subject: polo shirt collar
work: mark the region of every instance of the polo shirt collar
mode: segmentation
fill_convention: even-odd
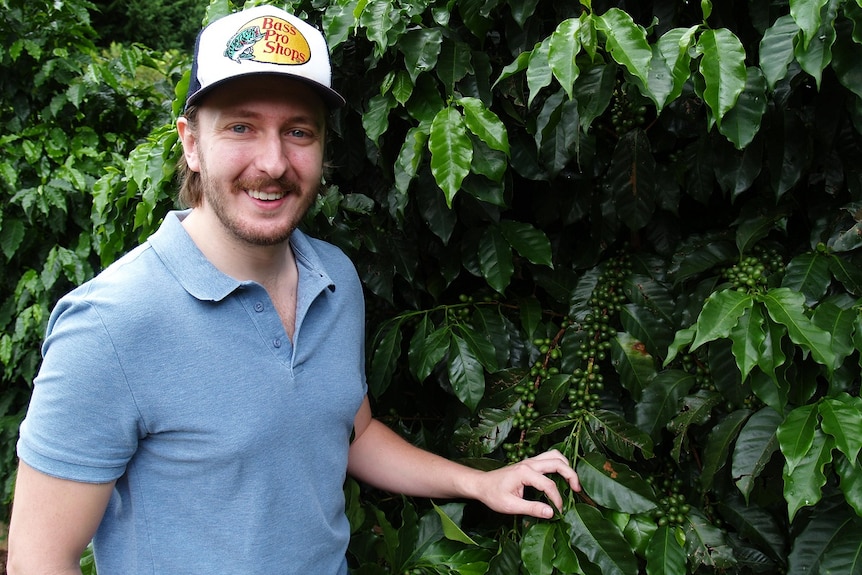
[[[147,241],[170,272],[190,295],[202,301],[221,301],[240,287],[243,283],[221,272],[202,253],[182,225],[182,221],[192,210],[170,211],[158,229]],[[306,235],[296,229],[291,235],[290,242],[296,256],[297,265],[307,268],[319,282],[331,290],[335,290],[335,285],[326,271],[320,257]]]

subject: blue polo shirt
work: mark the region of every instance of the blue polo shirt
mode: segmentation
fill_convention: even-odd
[[[343,488],[353,419],[365,395],[363,293],[354,266],[338,248],[297,231],[290,237],[299,272],[295,335],[292,343],[265,289],[257,283],[237,281],[217,270],[198,249],[180,223],[186,212],[172,212],[149,240],[61,300],[51,314],[40,369],[18,445],[19,458],[43,473],[76,481],[98,483],[116,481],[116,487],[93,543],[99,575],[172,575],[225,573],[326,575],[345,574],[349,526],[344,509]]]

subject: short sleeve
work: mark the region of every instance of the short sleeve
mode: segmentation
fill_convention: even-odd
[[[124,471],[137,446],[142,430],[141,420],[128,385],[119,356],[97,306],[85,298],[86,286],[61,299],[52,313],[42,351],[43,361],[36,379],[29,407],[21,428],[17,447],[19,458],[32,467],[48,475],[81,482],[104,483],[117,479]]]

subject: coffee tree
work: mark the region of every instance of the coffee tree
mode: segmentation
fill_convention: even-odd
[[[344,489],[353,532],[348,558],[354,573],[628,574],[641,573],[858,573],[862,551],[862,407],[860,380],[862,269],[859,258],[862,181],[859,165],[862,83],[855,66],[862,51],[862,8],[856,0],[590,2],[479,0],[460,2],[377,0],[293,1],[286,7],[320,25],[332,48],[336,87],[350,103],[331,117],[326,187],[303,225],[345,249],[359,269],[368,297],[368,385],[378,416],[418,445],[487,469],[553,447],[570,457],[582,480],[583,493],[564,492],[565,507],[549,522],[500,517],[473,503],[398,499],[349,480]],[[131,152],[127,161],[112,161],[80,200],[93,270],[105,264],[153,230],[173,198],[172,166],[178,155],[176,136],[167,121]],[[235,8],[225,0],[209,4],[209,20]],[[3,348],[30,354],[36,342],[20,340]],[[180,102],[164,98],[162,111],[178,114]]]

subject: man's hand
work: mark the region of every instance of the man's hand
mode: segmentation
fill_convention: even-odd
[[[524,491],[527,486],[532,487],[544,493],[557,510],[562,510],[563,500],[555,482],[547,475],[555,473],[565,479],[573,491],[579,492],[581,488],[578,477],[566,458],[558,450],[551,450],[505,467],[484,473],[479,481],[476,497],[491,509],[501,513],[530,515],[539,518],[553,518],[554,510],[549,504],[524,499]]]

